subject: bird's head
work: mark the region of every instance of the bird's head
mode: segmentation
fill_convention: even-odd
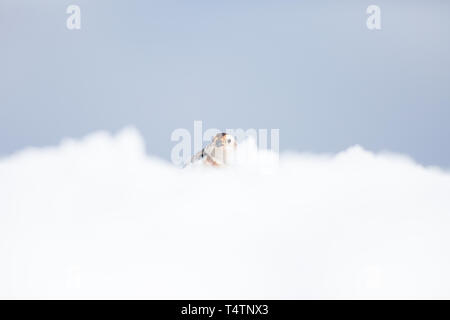
[[[237,147],[237,143],[235,138],[231,135],[226,133],[218,133],[213,139],[210,145],[210,149],[211,149],[209,153],[212,158],[217,162],[224,165],[229,164],[233,161],[234,157],[234,153]]]

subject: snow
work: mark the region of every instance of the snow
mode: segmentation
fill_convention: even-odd
[[[114,136],[106,132],[96,132],[80,140],[65,140],[59,146],[37,149],[29,148],[0,160],[0,298],[102,298],[249,299],[338,298],[450,298],[450,174],[442,169],[421,166],[404,156],[390,153],[373,153],[356,146],[335,155],[324,155],[297,153],[282,154],[278,163],[274,155],[256,151],[251,141],[244,142],[238,154],[245,155],[235,166],[226,169],[196,168],[181,169],[146,154],[143,140],[137,129],[127,128]]]

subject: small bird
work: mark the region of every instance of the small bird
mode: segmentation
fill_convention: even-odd
[[[219,133],[213,138],[212,142],[196,154],[191,158],[190,164],[199,163],[199,162],[207,166],[219,167],[223,167],[231,164],[234,158],[237,145],[235,138],[231,135],[226,133]]]

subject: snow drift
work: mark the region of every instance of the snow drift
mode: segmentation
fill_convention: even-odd
[[[102,132],[93,134],[79,141],[67,140],[57,147],[25,150],[0,161],[0,298],[222,298],[226,299],[331,298],[450,298],[450,174],[436,168],[424,168],[405,157],[391,154],[376,154],[354,147],[333,156],[298,154],[282,155],[278,165],[265,160],[261,162],[257,153],[252,163],[225,170],[183,170],[146,155],[143,140],[135,129],[127,129],[115,136]]]

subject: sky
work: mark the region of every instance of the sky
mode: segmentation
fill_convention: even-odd
[[[135,126],[143,136],[148,154],[167,160],[175,143],[170,140],[171,133],[178,128],[193,130],[193,120],[202,120],[204,128],[280,128],[280,151],[336,153],[357,144],[370,151],[389,151],[407,155],[422,164],[450,168],[450,125],[450,3],[446,1],[237,1],[187,1],[25,0],[1,0],[0,5],[0,156],[7,156],[29,146],[39,147],[56,145],[65,137],[79,138],[100,129],[115,133],[127,126]],[[66,29],[66,8],[73,4],[81,7],[81,30]],[[366,8],[374,3],[381,8],[381,30],[368,30]]]

